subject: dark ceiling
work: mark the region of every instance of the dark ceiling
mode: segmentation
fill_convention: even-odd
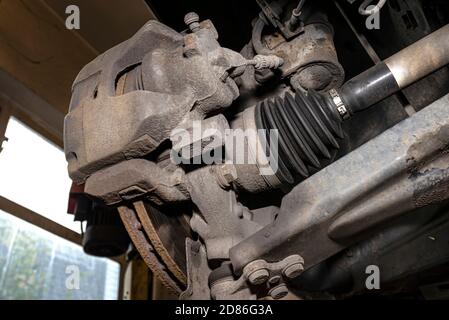
[[[222,46],[238,51],[246,44],[244,39],[250,39],[251,31],[251,21],[259,14],[260,10],[255,0],[174,0],[170,1],[162,0],[146,0],[146,1],[160,20],[177,31],[183,31],[186,27],[183,21],[185,13],[193,11],[199,14],[201,20],[210,19],[214,24],[219,34],[219,41]]]

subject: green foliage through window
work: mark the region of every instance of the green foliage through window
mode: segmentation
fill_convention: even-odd
[[[97,300],[110,299],[117,299],[120,269],[119,264],[108,259],[97,258],[86,255],[81,247],[58,237],[0,211],[0,299],[64,300],[93,299]],[[67,284],[68,279],[71,275],[71,267],[79,271],[79,286],[74,288]]]

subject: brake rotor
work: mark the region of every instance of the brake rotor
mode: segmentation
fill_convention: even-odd
[[[186,249],[186,238],[191,238],[191,233],[188,221],[188,217],[185,213],[169,212],[163,213],[144,201],[139,201],[134,203],[132,207],[120,207],[119,211],[126,228],[136,248],[147,265],[152,271],[161,281],[164,286],[174,293],[178,295],[185,290],[187,282]]]

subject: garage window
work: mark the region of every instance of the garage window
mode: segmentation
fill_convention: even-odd
[[[69,192],[71,184],[67,171],[67,164],[63,151],[59,148],[14,118],[10,118],[6,133],[7,141],[3,145],[3,150],[0,154],[0,195],[52,220],[76,232],[80,232],[80,224],[73,221],[73,216],[66,214]]]
[[[120,267],[118,263],[108,259],[92,257],[85,254],[81,247],[12,216],[0,210],[0,299],[41,300],[112,300],[118,298]]]
[[[84,253],[81,246],[15,217],[15,211],[7,206],[0,208],[0,299],[65,300],[83,300],[87,299],[106,300],[118,298],[120,275],[120,264],[110,259],[93,257]],[[12,201],[20,207],[37,213],[67,228],[80,233],[80,224],[73,221],[73,216],[67,214],[67,203],[71,181],[67,174],[67,164],[62,150],[14,118],[10,118],[6,132],[7,142],[3,143],[3,149],[0,153],[0,195],[4,202]]]

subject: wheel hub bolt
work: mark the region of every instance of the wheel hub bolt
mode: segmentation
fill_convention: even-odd
[[[258,269],[260,270],[256,270],[249,275],[248,279],[250,283],[254,285],[258,285],[264,283],[268,280],[269,276],[269,274],[268,270],[264,269]]]

